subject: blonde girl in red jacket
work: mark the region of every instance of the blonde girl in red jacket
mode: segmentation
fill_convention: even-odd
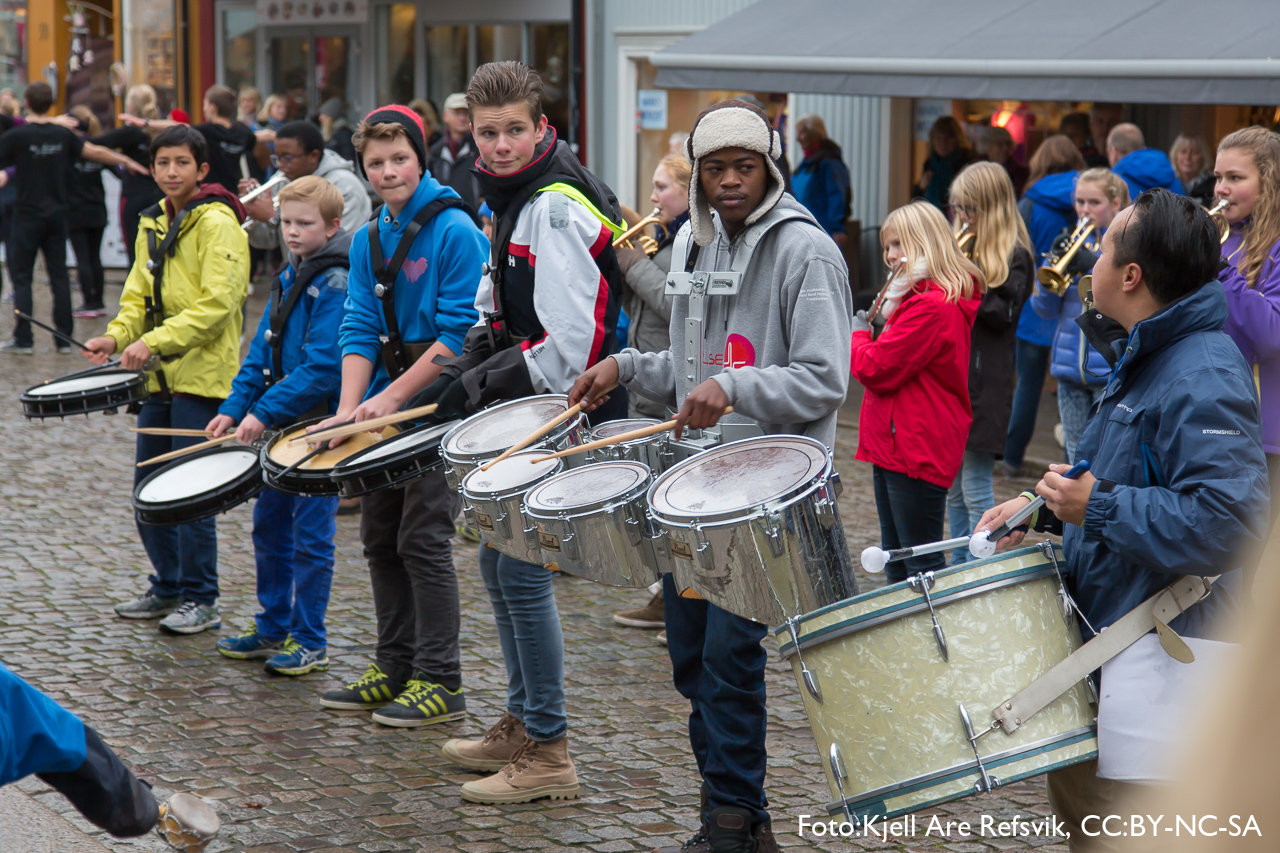
[[[854,320],[851,373],[864,387],[856,459],[872,463],[874,491],[881,528],[881,548],[892,549],[942,540],[947,494],[960,469],[972,417],[968,387],[971,333],[984,288],[982,272],[959,252],[948,223],[939,210],[926,202],[915,202],[891,212],[879,231],[888,266],[897,273],[888,286],[879,312],[888,322],[874,341],[868,324]],[[888,582],[904,581],[909,574],[944,568],[945,556],[941,552],[887,565]]]

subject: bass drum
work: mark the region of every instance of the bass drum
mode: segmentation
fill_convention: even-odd
[[[227,511],[257,495],[264,487],[259,464],[259,452],[254,448],[235,446],[222,446],[208,449],[174,461],[147,476],[135,488],[131,501],[137,520],[143,524],[163,526],[189,523],[206,519]]]

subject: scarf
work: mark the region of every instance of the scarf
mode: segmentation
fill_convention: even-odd
[[[886,294],[881,304],[880,315],[888,322],[906,297],[911,293],[918,282],[928,277],[924,259],[918,259],[910,276],[901,274],[890,280]]]
[[[607,185],[584,167],[564,142],[558,141],[554,128],[549,127],[545,136],[535,149],[531,162],[522,169],[510,175],[499,175],[489,170],[479,156],[471,167],[480,185],[482,195],[495,214],[495,221],[504,217],[511,203],[527,185],[547,174],[558,174],[569,178],[568,182],[584,193],[601,212],[615,221],[622,219],[616,196]]]

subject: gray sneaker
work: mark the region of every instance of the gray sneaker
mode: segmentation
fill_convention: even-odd
[[[30,356],[34,354],[34,349],[31,345],[23,346],[11,341],[7,341],[0,345],[0,350],[9,354],[26,355]]]
[[[182,601],[179,597],[163,598],[147,594],[132,602],[115,606],[115,611],[120,617],[130,619],[146,619],[159,618],[167,615],[174,611]]]
[[[220,628],[220,614],[216,604],[204,605],[189,600],[183,602],[176,610],[162,620],[159,626],[161,632],[176,634],[195,634],[211,628]]]

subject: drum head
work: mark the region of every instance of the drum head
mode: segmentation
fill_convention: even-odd
[[[76,393],[99,390],[121,384],[139,378],[136,372],[116,371],[104,371],[89,375],[56,380],[47,384],[35,386],[27,390],[26,394],[37,397]]]
[[[396,425],[390,425],[383,428],[379,433],[361,432],[348,437],[341,445],[323,452],[303,463],[297,470],[329,470],[343,460],[387,438],[397,435],[402,431]],[[292,438],[306,433],[306,426],[301,426],[295,429],[290,429],[273,440],[267,452],[268,459],[283,468],[287,468],[307,455],[313,448],[305,441],[292,442]]]
[[[170,503],[189,499],[212,492],[233,482],[258,464],[258,452],[251,448],[235,447],[231,448],[220,448],[215,452],[173,464],[157,473],[141,487],[137,495],[138,501],[150,504]]]
[[[633,491],[649,479],[651,470],[644,464],[628,461],[609,461],[572,469],[556,476],[533,488],[525,498],[526,506],[531,510],[551,513],[598,505]]]
[[[655,483],[650,496],[651,509],[664,516],[703,518],[748,510],[786,497],[814,480],[827,466],[827,452],[821,444],[810,439],[785,436],[764,436],[717,447],[683,461],[668,471]]]
[[[478,495],[493,495],[521,491],[557,469],[562,463],[560,459],[550,459],[540,462],[532,461],[547,454],[543,449],[517,453],[494,465],[486,472],[477,467],[467,475],[462,484],[463,491]]]
[[[648,418],[636,418],[634,419],[623,419],[610,421],[592,429],[590,433],[591,440],[598,440],[612,437],[627,432],[662,423],[656,419]],[[651,441],[655,438],[651,436],[636,440],[643,442]]]
[[[454,421],[423,429],[415,429],[385,439],[356,456],[350,456],[335,467],[345,469],[352,466],[379,461],[416,448],[427,449],[434,446],[438,446],[443,436],[460,422]]]
[[[466,420],[447,439],[445,449],[447,453],[473,455],[491,453],[497,455],[569,409],[565,395],[548,395],[515,401],[483,411]]]

